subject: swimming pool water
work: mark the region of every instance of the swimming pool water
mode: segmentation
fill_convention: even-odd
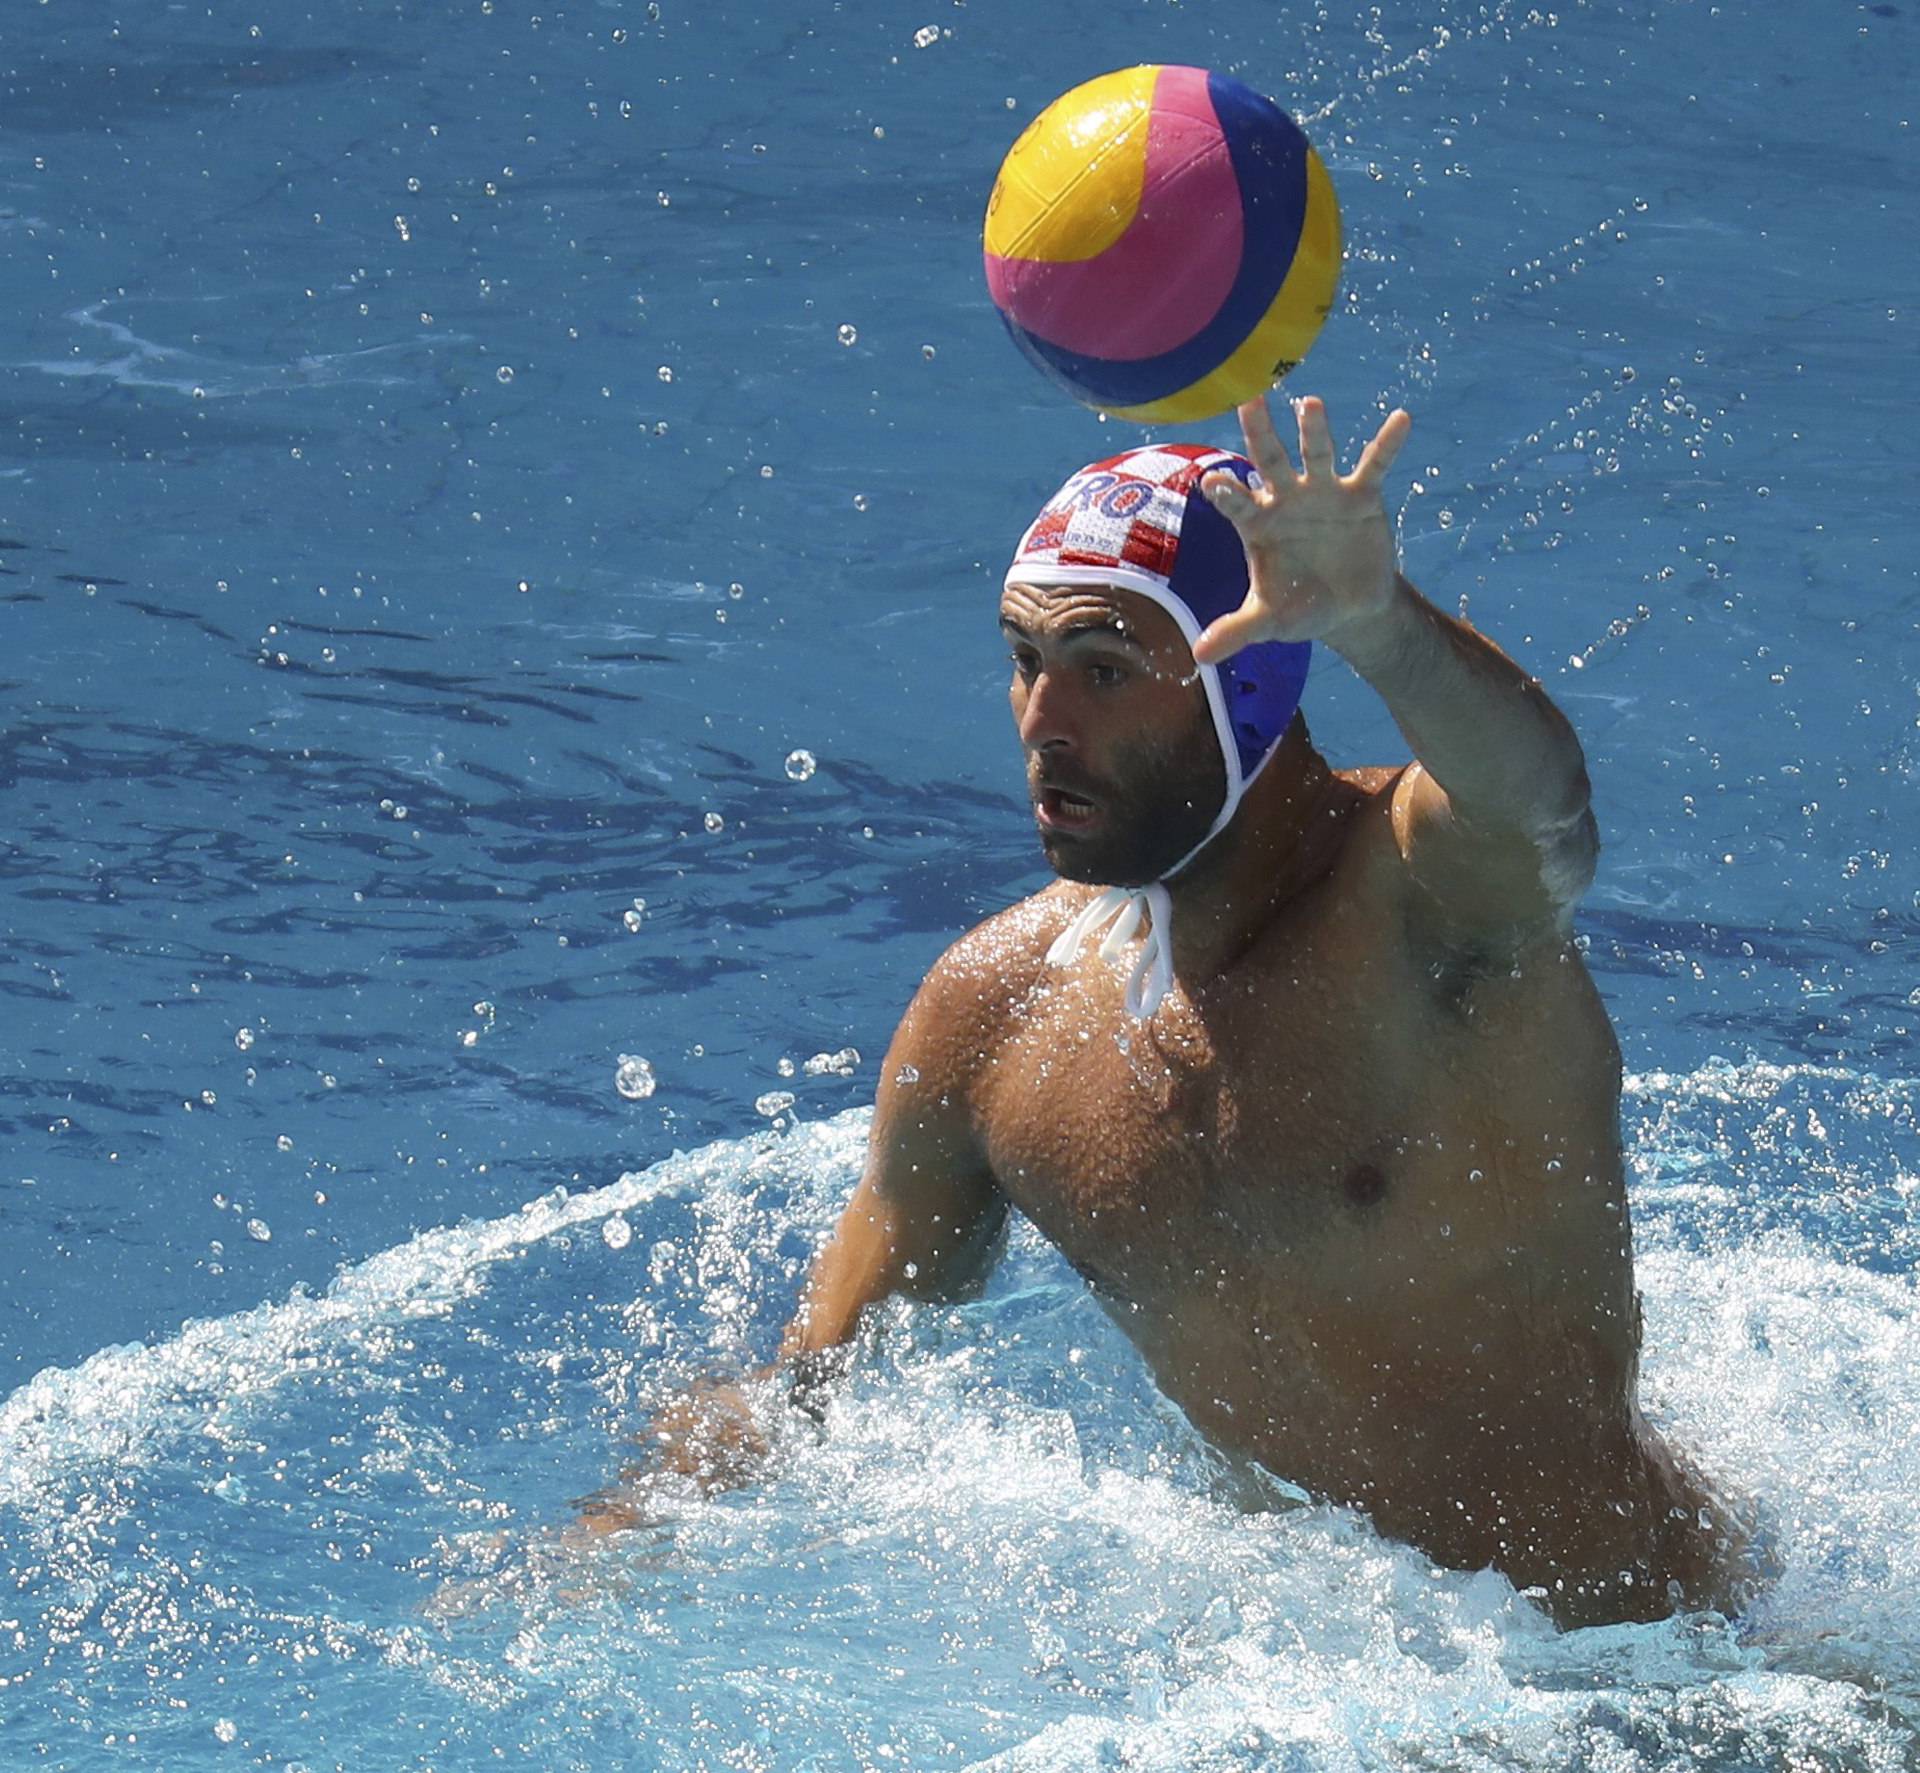
[[[526,6],[115,9],[82,3],[24,13],[0,44],[0,681],[6,700],[0,869],[3,1392],[0,1402],[0,1756],[8,1765],[558,1767],[1904,1767],[1916,1761],[1915,1017],[1916,524],[1905,419],[1913,397],[1915,20],[1903,5],[1090,6]],[[1442,1574],[1334,1510],[1242,1515],[1069,1273],[1027,1237],[974,1305],[894,1312],[822,1436],[795,1436],[773,1480],[578,1570],[517,1549],[620,1463],[619,1435],[678,1380],[765,1354],[854,1166],[879,1056],[918,975],[959,928],[1038,883],[991,617],[999,569],[1031,507],[1071,465],[1137,436],[1059,403],[1000,336],[977,271],[979,207],[1012,134],[1060,88],[1136,59],[1228,66],[1307,121],[1341,192],[1350,249],[1342,303],[1301,375],[1350,439],[1396,402],[1418,421],[1394,483],[1408,572],[1540,673],[1586,739],[1608,848],[1580,925],[1625,1048],[1651,1407],[1776,1523],[1784,1573],[1754,1618],[1556,1636],[1497,1579]],[[1309,688],[1316,735],[1340,762],[1397,756],[1391,727],[1335,662]],[[621,1055],[649,1060],[655,1093],[618,1094]]]

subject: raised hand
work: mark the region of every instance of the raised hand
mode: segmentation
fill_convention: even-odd
[[[1217,663],[1255,642],[1321,640],[1337,646],[1390,604],[1396,585],[1397,549],[1380,491],[1385,475],[1411,428],[1411,417],[1402,409],[1390,414],[1348,475],[1338,472],[1324,405],[1316,396],[1296,401],[1301,465],[1297,471],[1275,429],[1264,397],[1238,409],[1248,453],[1265,485],[1252,488],[1218,469],[1203,480],[1202,489],[1236,528],[1246,551],[1251,586],[1239,609],[1211,623],[1193,649],[1200,663]]]

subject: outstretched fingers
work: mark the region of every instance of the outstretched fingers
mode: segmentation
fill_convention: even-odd
[[[1336,471],[1335,450],[1324,404],[1318,397],[1308,396],[1295,402],[1299,434],[1301,460],[1308,477],[1332,477]]]
[[[1275,428],[1266,398],[1262,396],[1239,407],[1238,412],[1248,455],[1269,487],[1278,491],[1296,478],[1292,461]]]
[[[1353,480],[1364,486],[1376,486],[1383,480],[1410,432],[1413,419],[1405,409],[1396,409],[1391,413],[1362,453],[1352,476]]]

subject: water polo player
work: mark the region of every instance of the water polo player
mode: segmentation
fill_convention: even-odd
[[[881,1298],[944,1293],[978,1278],[1010,1204],[1026,1214],[1086,1278],[1168,1395],[1221,1451],[1370,1517],[1448,1566],[1497,1568],[1568,1623],[1648,1617],[1725,1596],[1733,1539],[1720,1507],[1643,1421],[1636,1398],[1640,1330],[1618,1128],[1619,1049],[1569,930],[1598,849],[1581,746],[1548,696],[1489,640],[1428,604],[1400,574],[1380,486],[1410,422],[1396,412],[1343,477],[1319,402],[1299,403],[1300,468],[1275,436],[1264,401],[1241,409],[1251,461],[1201,448],[1136,449],[1074,475],[1024,534],[999,606],[1012,657],[1011,700],[1041,842],[1060,880],[961,937],[921,984],[883,1065],[865,1174],[812,1272],[780,1359],[804,1393]],[[1414,755],[1400,767],[1335,771],[1316,751],[1297,707],[1311,644],[1330,646],[1382,697]],[[656,1425],[660,1460],[715,1483],[747,1470],[758,1441],[745,1393],[721,1388],[678,1405]]]

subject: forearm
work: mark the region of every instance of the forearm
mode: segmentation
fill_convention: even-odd
[[[1419,763],[1445,791],[1456,812],[1471,822],[1515,828],[1545,837],[1587,818],[1589,788],[1583,752],[1570,724],[1541,687],[1489,639],[1430,604],[1402,575],[1396,575],[1396,594],[1383,608],[1329,641],[1384,701]]]

